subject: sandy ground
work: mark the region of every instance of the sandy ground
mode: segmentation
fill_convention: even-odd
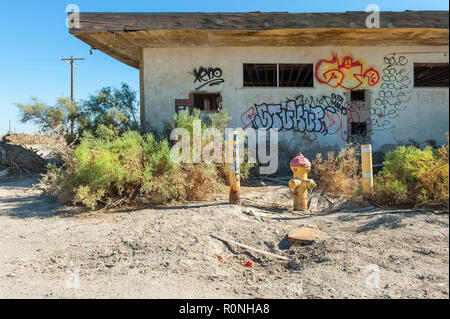
[[[354,211],[344,207],[336,211],[336,204],[317,193],[313,194],[313,211],[300,215],[281,209],[270,208],[266,201],[282,204],[291,202],[287,186],[247,187],[242,198],[253,201],[258,208],[229,205],[224,201],[187,203],[183,206],[150,208],[110,213],[86,214],[61,206],[50,198],[40,197],[39,191],[30,187],[37,180],[36,176],[0,184],[0,298],[449,298],[449,214],[418,211],[389,212],[378,209]],[[291,246],[285,238],[288,231],[301,225],[318,228],[324,233],[317,242],[308,246]],[[269,257],[214,239],[210,235],[218,235],[260,249],[288,257],[289,261]],[[255,217],[242,212],[252,208]],[[253,268],[242,266],[249,260],[253,263]]]

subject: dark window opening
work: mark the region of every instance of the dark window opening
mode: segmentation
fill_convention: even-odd
[[[353,135],[365,137],[367,134],[367,123],[365,122],[352,122],[351,125],[351,135]]]
[[[449,63],[414,63],[414,87],[449,87]]]
[[[202,111],[217,111],[221,109],[222,99],[220,94],[218,93],[195,93],[193,94],[194,98],[194,108],[200,109]]]
[[[352,90],[350,94],[352,103],[353,102],[364,102],[366,101],[365,90]]]
[[[244,64],[243,67],[244,86],[249,87],[277,87],[277,64]]]
[[[279,64],[279,87],[313,87],[314,83],[313,82],[313,64]]]

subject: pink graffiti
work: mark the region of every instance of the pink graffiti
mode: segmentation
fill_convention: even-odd
[[[348,107],[346,107],[347,112],[346,116],[339,112],[335,113],[326,112],[326,118],[325,125],[327,129],[329,135],[340,134],[340,138],[347,143],[348,141],[348,133],[351,128],[351,122],[360,122],[360,116],[359,112]]]

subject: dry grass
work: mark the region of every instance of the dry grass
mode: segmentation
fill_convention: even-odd
[[[312,162],[312,167],[311,176],[317,184],[317,187],[322,190],[325,194],[332,196],[344,198],[352,198],[356,196],[361,185],[360,166],[358,158],[356,155],[356,147],[349,144],[336,155],[335,152],[328,152],[326,157],[324,157],[319,153]]]
[[[65,144],[64,137],[59,135],[35,134],[12,134],[1,137],[6,139],[10,143],[12,144],[28,146],[33,145],[38,145],[36,144],[43,145],[52,146]]]

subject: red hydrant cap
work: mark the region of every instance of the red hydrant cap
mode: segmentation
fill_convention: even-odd
[[[290,162],[290,166],[295,167],[311,167],[311,163],[310,162],[307,158],[303,156],[301,152],[300,153],[299,152],[295,158]]]

